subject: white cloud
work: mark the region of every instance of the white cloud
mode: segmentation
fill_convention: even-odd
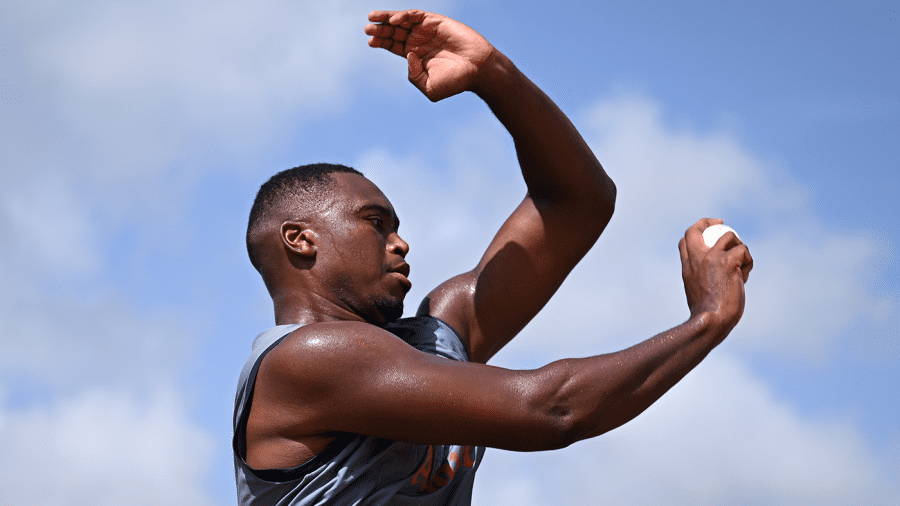
[[[8,188],[0,194],[0,228],[5,239],[1,250],[4,257],[11,260],[15,257],[19,266],[26,262],[31,268],[64,277],[87,275],[95,273],[99,263],[95,232],[86,207],[77,197],[67,182],[51,175],[37,176],[25,191],[10,192]]]
[[[586,137],[619,188],[616,213],[604,236],[558,295],[521,337],[528,347],[521,350],[534,356],[582,355],[597,348],[597,342],[619,348],[679,323],[688,317],[681,280],[677,242],[688,226],[705,216],[723,218],[740,232],[756,261],[747,290],[747,310],[730,341],[743,349],[782,353],[794,357],[819,358],[829,354],[844,331],[856,322],[884,317],[875,308],[884,307],[885,296],[871,290],[877,241],[871,233],[830,227],[813,215],[808,189],[793,181],[778,163],[755,156],[726,133],[700,134],[689,130],[675,131],[663,125],[661,108],[644,99],[599,102],[587,115]],[[559,342],[540,337],[565,336]],[[594,319],[579,317],[589,313]]]
[[[109,390],[90,390],[65,399],[47,408],[32,407],[16,409],[0,406],[0,445],[4,450],[4,458],[0,464],[0,485],[4,504],[95,506],[106,505],[207,505],[211,503],[205,486],[212,456],[212,441],[209,435],[186,419],[185,410],[177,396],[169,391],[158,391],[148,399],[139,399],[133,394]]]
[[[741,343],[748,348],[778,349],[814,358],[821,358],[829,353],[838,339],[855,321],[885,319],[876,309],[885,304],[885,296],[872,291],[873,276],[871,268],[875,252],[873,238],[867,234],[833,233],[818,227],[791,229],[788,223],[761,238],[753,249],[757,270],[752,286],[748,284],[747,318],[740,326]]]
[[[560,451],[527,454],[489,450],[477,482],[475,502],[495,505],[588,504],[722,504],[726,503],[835,505],[844,504],[887,504],[900,500],[900,492],[888,464],[879,460],[851,425],[839,421],[806,419],[772,393],[770,389],[732,357],[716,352],[649,410],[625,426],[603,436]],[[512,500],[505,492],[521,483],[530,483],[530,491]]]
[[[99,233],[85,206],[64,183],[47,177],[38,177],[32,193],[4,195],[0,211],[0,232],[5,238],[0,248],[0,283],[4,288],[0,293],[0,343],[5,351],[0,356],[0,369],[24,376],[39,389],[47,388],[71,391],[87,385],[108,384],[148,386],[179,372],[197,343],[199,321],[185,309],[164,306],[140,307],[120,289],[114,288],[109,280],[97,277],[105,268],[100,251]]]
[[[346,74],[356,66],[366,50],[362,28],[367,10],[360,1],[327,2],[208,2],[169,2],[149,4],[113,4],[95,1],[71,10],[72,22],[44,34],[34,54],[41,68],[86,95],[128,96],[136,110],[152,113],[148,119],[170,126],[201,125],[214,128],[223,120],[234,126],[282,115],[284,111],[311,110],[333,105],[348,92]],[[187,125],[171,125],[168,117],[152,114],[157,107],[164,112],[179,112],[178,121]]]
[[[351,104],[351,93],[361,85],[382,81],[384,72],[377,72],[363,30],[371,4],[357,0],[332,2],[225,1],[131,3],[90,1],[77,4],[62,2],[20,2],[11,5],[0,26],[10,43],[3,56],[13,79],[25,92],[24,105],[6,108],[0,128],[8,147],[0,157],[5,169],[0,175],[0,186],[12,194],[28,190],[23,181],[40,174],[73,176],[81,181],[78,194],[108,227],[143,219],[150,224],[180,216],[202,173],[255,167],[280,145],[305,142],[294,138],[298,126]],[[436,8],[448,2],[426,2]]]
[[[118,293],[107,291],[96,294],[84,294],[84,300],[71,300],[74,290],[61,289],[62,296],[46,295],[15,283],[4,285],[11,290],[0,297],[0,342],[5,350],[0,362],[5,370],[26,375],[41,388],[51,386],[55,389],[70,390],[84,385],[111,384],[134,386],[148,386],[179,372],[197,345],[196,322],[173,310],[158,309],[145,312],[137,311]],[[11,281],[7,274],[3,280]]]

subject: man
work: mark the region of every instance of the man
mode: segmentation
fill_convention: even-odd
[[[433,102],[469,90],[481,97],[513,137],[527,192],[474,268],[439,285],[423,300],[415,318],[398,320],[409,285],[408,246],[398,234],[399,220],[388,198],[359,172],[344,166],[319,164],[282,171],[262,186],[253,207],[247,234],[248,250],[273,299],[277,326],[259,335],[241,377],[235,409],[235,466],[240,504],[470,504],[473,477],[486,447],[525,451],[554,449],[607,432],[638,415],[702,360],[735,326],[744,311],[744,286],[753,264],[747,248],[732,232],[709,248],[704,245],[701,231],[720,220],[702,219],[688,229],[679,245],[690,317],[685,323],[619,353],[555,362],[534,371],[515,371],[483,365],[532,319],[598,238],[613,214],[616,188],[577,131],[561,111],[502,54],[469,27],[440,15],[411,10],[373,12],[365,29],[371,44],[408,58],[409,80]]]

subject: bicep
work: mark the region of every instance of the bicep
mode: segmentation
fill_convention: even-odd
[[[300,354],[304,359],[292,361],[289,384],[291,383],[289,408],[302,423],[303,433],[349,432],[420,444],[460,444],[488,446],[522,451],[557,447],[560,436],[555,415],[543,407],[538,389],[541,371],[513,371],[490,366],[456,361],[420,352],[386,331],[377,329],[368,336],[320,335],[318,344],[301,343],[281,357]]]
[[[430,314],[446,321],[459,330],[468,344],[473,361],[485,362],[516,335],[546,304],[578,262],[593,245],[606,223],[590,215],[548,205],[543,205],[526,196],[495,236],[477,266],[471,271],[451,279],[432,292],[420,312]]]

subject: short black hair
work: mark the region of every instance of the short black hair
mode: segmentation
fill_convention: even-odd
[[[362,176],[361,172],[345,165],[326,163],[315,163],[296,167],[282,171],[274,175],[260,187],[251,209],[247,227],[246,244],[250,260],[256,270],[262,272],[259,260],[253,246],[253,239],[255,235],[265,229],[267,222],[277,217],[285,204],[297,205],[303,201],[320,196],[326,192],[334,183],[331,173],[350,173]]]

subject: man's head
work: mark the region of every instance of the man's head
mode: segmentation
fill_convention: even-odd
[[[345,311],[372,323],[383,324],[402,316],[403,299],[410,286],[408,279],[409,268],[403,259],[409,247],[397,234],[399,222],[389,201],[379,189],[355,169],[335,164],[312,164],[286,170],[275,175],[261,187],[251,210],[247,233],[247,247],[251,262],[260,273],[276,305],[276,316],[280,309],[295,313],[297,304],[308,306],[301,310]]]

